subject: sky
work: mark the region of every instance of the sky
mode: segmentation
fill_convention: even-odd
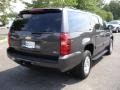
[[[25,5],[20,2],[20,0],[16,0],[16,3],[11,3],[11,7],[13,8],[13,11],[18,13],[24,9],[25,9]],[[12,19],[14,18],[10,19],[7,25],[6,26],[10,27],[14,19]],[[31,3],[32,0],[23,0],[29,2]]]
[[[112,0],[105,0],[105,3],[108,3]]]
[[[21,4],[23,3],[19,1],[21,0],[16,0],[16,3],[12,3],[13,10],[18,13],[19,12],[24,9],[25,9],[25,5],[23,4]],[[30,2],[30,4],[32,0],[25,0],[23,1]]]

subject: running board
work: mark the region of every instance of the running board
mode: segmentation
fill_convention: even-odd
[[[96,60],[100,58],[101,56],[105,55],[105,52],[106,54],[108,50],[105,50],[98,55],[92,58],[92,60]]]

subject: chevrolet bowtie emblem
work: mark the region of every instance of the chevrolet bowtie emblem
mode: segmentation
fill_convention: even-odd
[[[25,39],[30,40],[31,38],[32,37],[29,36],[25,37]]]

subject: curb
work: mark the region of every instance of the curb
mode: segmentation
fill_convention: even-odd
[[[7,38],[6,38],[2,40],[0,40],[0,43],[7,41]]]

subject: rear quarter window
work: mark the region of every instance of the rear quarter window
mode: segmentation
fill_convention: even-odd
[[[68,14],[68,18],[69,28],[70,32],[77,32],[84,31],[88,31],[90,27],[90,23],[91,23],[89,15],[84,13],[79,12],[75,12],[69,11]]]

